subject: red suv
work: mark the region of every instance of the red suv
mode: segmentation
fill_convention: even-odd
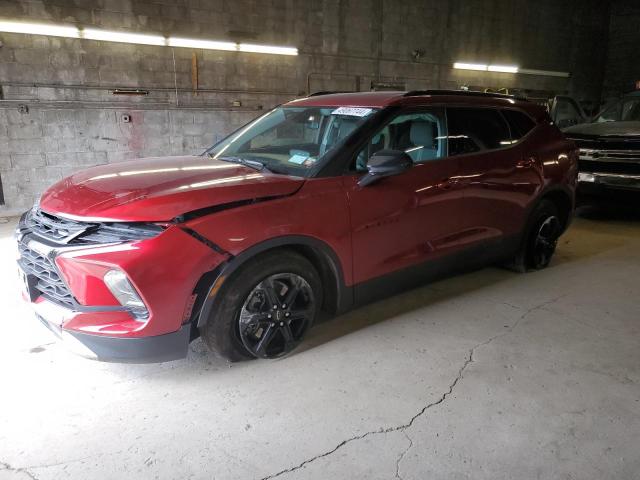
[[[552,123],[543,107],[509,96],[456,91],[417,91],[331,94],[316,94],[275,108],[227,137],[200,156],[153,158],[90,168],[59,182],[43,194],[38,205],[22,216],[16,234],[25,294],[45,326],[98,359],[121,361],[163,361],[185,357],[189,342],[198,336],[216,353],[232,361],[255,357],[272,358],[286,354],[296,347],[322,310],[332,314],[451,272],[504,262],[521,271],[547,267],[560,234],[566,229],[572,216],[577,173],[577,150]]]

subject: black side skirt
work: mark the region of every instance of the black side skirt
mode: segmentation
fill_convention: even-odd
[[[357,284],[352,287],[354,291],[354,306],[359,306],[391,296],[436,280],[452,276],[456,274],[475,270],[513,258],[519,250],[521,237],[517,235],[516,236],[484,242],[462,251],[447,255],[376,278]]]

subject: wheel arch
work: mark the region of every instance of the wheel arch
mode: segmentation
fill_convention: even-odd
[[[202,276],[196,287],[196,293],[203,299],[200,307],[194,310],[192,321],[199,328],[207,322],[216,303],[220,289],[228,278],[248,262],[266,253],[281,250],[292,250],[300,254],[312,263],[320,275],[323,288],[323,301],[322,310],[332,314],[346,309],[352,304],[353,300],[350,289],[345,286],[343,268],[338,256],[330,246],[322,241],[313,237],[302,235],[286,235],[261,242],[245,250],[222,264],[214,270]]]
[[[562,234],[568,227],[572,219],[573,210],[575,205],[573,191],[567,187],[562,185],[553,185],[548,187],[538,195],[534,201],[532,201],[526,211],[525,222],[516,244],[517,248],[513,253],[513,258],[504,264],[507,268],[524,274],[526,270],[524,255],[524,250],[535,221],[533,215],[543,201],[550,201],[555,205],[562,216],[561,220],[562,230]]]
[[[575,201],[574,197],[568,188],[564,188],[561,186],[555,186],[549,188],[542,194],[532,210],[532,212],[539,203],[545,200],[551,201],[558,209],[561,218],[562,232],[566,231],[571,222],[573,210],[575,206]]]

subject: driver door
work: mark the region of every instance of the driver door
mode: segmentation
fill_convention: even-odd
[[[344,177],[351,216],[354,282],[358,284],[378,278],[392,274],[402,275],[408,267],[415,267],[426,261],[440,257],[456,250],[455,236],[460,224],[459,219],[462,193],[456,185],[457,159],[446,157],[446,124],[443,110],[438,108],[427,108],[398,114],[375,134],[370,139],[354,160],[353,173]],[[383,149],[405,151],[413,160],[413,166],[401,174],[384,178],[364,187],[359,186],[358,182],[366,173],[366,161],[373,153]],[[356,301],[364,300],[367,295],[356,288]]]

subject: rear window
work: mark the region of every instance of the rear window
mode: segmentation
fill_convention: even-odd
[[[535,122],[527,115],[521,112],[513,110],[501,110],[508,123],[511,131],[511,136],[512,140],[519,140],[535,127]]]
[[[512,143],[508,126],[502,116],[496,109],[488,108],[454,108],[447,109],[449,155],[454,156],[502,148]]]

